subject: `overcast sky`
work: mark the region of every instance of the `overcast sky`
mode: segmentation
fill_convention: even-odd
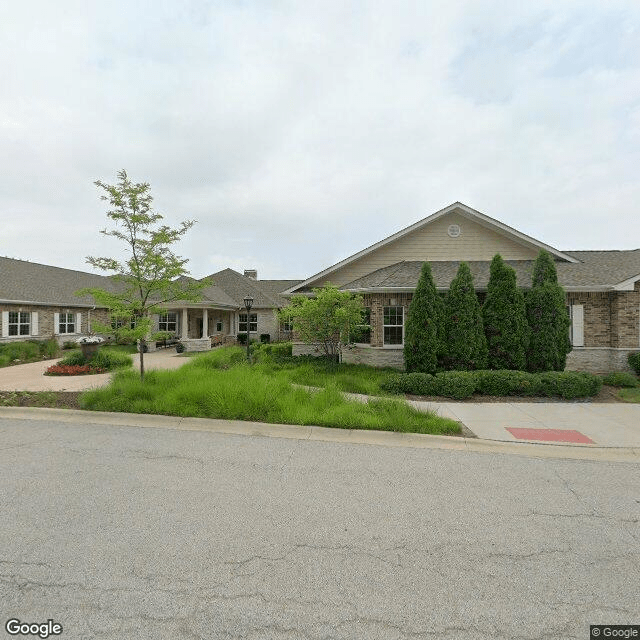
[[[85,255],[119,255],[119,243],[98,233],[108,223],[95,179],[115,183],[117,170],[125,168],[134,181],[150,182],[156,210],[172,225],[187,218],[199,221],[178,248],[198,278],[226,267],[258,269],[260,278],[305,278],[457,200],[561,250],[640,248],[640,3],[636,0],[540,0],[517,3],[499,0],[263,2],[34,0],[2,3],[0,14],[0,255],[89,271]]]

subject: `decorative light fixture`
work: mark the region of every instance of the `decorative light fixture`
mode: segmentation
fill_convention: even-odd
[[[252,296],[248,295],[244,297],[244,302],[246,309],[247,313],[246,324],[247,329],[246,333],[247,355],[247,360],[250,364],[250,311],[252,307],[254,300]]]

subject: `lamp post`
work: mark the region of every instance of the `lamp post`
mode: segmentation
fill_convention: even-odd
[[[244,299],[244,303],[247,311],[247,330],[246,334],[247,346],[247,360],[250,364],[250,311],[252,307],[254,300],[250,295],[246,295]]]

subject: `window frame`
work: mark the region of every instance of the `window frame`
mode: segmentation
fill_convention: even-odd
[[[240,313],[238,320],[238,333],[247,333],[247,313]],[[257,313],[249,313],[249,331],[252,332],[257,333],[258,329]]]
[[[404,346],[404,320],[405,318],[404,307],[400,305],[391,305],[383,307],[383,347],[398,348]],[[391,342],[387,341],[387,329],[396,329],[400,327],[401,341],[399,342]],[[391,320],[391,314],[388,310],[395,309],[394,313],[396,324],[392,324],[386,320]],[[400,316],[400,324],[397,323],[398,316]],[[401,313],[397,313],[399,309]]]
[[[76,333],[76,318],[74,312],[59,312],[58,315],[58,327],[57,327],[59,335],[70,335]]]
[[[177,333],[178,328],[177,313],[169,311],[163,314],[159,314],[158,319],[158,330],[170,333]],[[173,324],[173,329],[169,327]],[[172,317],[173,319],[169,318]]]
[[[31,312],[27,311],[9,311],[8,320],[8,336],[10,337],[31,336]],[[26,327],[26,332],[22,332],[24,327]],[[12,327],[16,331],[12,334]],[[12,321],[12,316],[16,319]]]

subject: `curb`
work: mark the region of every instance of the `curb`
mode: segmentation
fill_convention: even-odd
[[[640,463],[640,448],[593,447],[484,440],[473,438],[379,431],[353,430],[312,426],[303,426],[202,418],[187,418],[159,415],[85,411],[81,410],[13,407],[0,407],[0,419],[9,419],[31,421],[52,421],[81,426],[91,425],[196,431],[254,437],[268,437],[336,443],[458,451],[473,453],[516,455],[528,457],[634,463]]]

